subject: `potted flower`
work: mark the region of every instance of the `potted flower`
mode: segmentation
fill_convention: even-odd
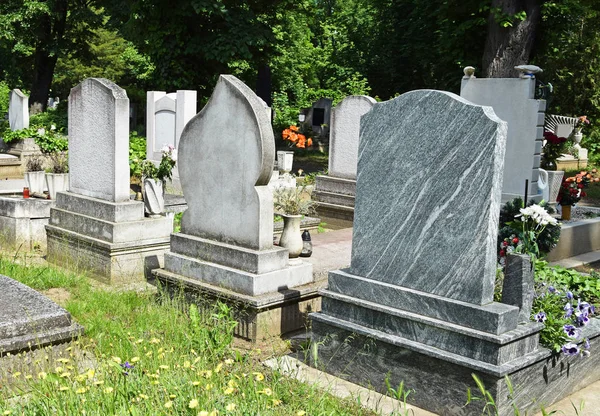
[[[300,230],[301,220],[304,215],[308,215],[314,211],[315,204],[310,197],[310,195],[306,192],[305,187],[296,187],[292,188],[284,187],[278,187],[274,193],[274,211],[283,218],[284,226],[279,245],[288,249],[290,258],[297,258],[302,251],[303,246],[303,242]]]
[[[68,157],[67,152],[56,151],[48,154],[51,162],[51,166],[46,172],[45,177],[50,199],[56,199],[57,192],[62,192],[67,191],[69,187],[68,164]]]
[[[557,202],[561,205],[562,213],[562,220],[570,220],[571,216],[571,207],[577,203],[581,198],[587,196],[583,189],[589,183],[592,176],[590,173],[583,171],[573,177],[569,177],[563,180],[557,198]]]
[[[543,156],[542,161],[540,167],[548,171],[557,171],[557,165],[556,161],[566,150],[566,146],[567,138],[563,137],[559,137],[552,132],[546,131],[544,135],[545,142],[543,146]]]
[[[302,148],[311,147],[313,143],[312,138],[307,139],[305,135],[298,132],[298,126],[292,125],[288,128],[283,130],[282,135],[283,140],[289,142],[290,147]],[[292,170],[294,151],[278,151],[277,153],[278,169],[284,173],[288,173]]]
[[[27,159],[26,164],[25,180],[26,180],[30,193],[43,193],[44,189],[45,181],[45,172],[43,168],[43,159],[37,155],[33,155]]]
[[[164,211],[164,197],[165,181],[172,179],[172,171],[176,164],[176,155],[174,147],[170,145],[166,145],[161,149],[162,155],[160,163],[148,160],[144,160],[141,165],[142,183],[143,198],[147,214],[152,217],[160,216]]]
[[[582,136],[582,131],[585,126],[590,124],[590,122],[587,117],[588,116],[581,116],[579,117],[578,117],[572,133],[571,134],[574,144],[575,148],[580,148],[580,143],[582,139],[583,135]]]

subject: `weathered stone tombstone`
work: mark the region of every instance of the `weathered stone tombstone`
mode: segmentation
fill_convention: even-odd
[[[314,132],[323,138],[327,138],[329,134],[330,128],[332,101],[330,98],[320,98],[319,100],[315,101],[311,107],[305,112],[305,120],[302,122]]]
[[[354,211],[354,198],[355,194],[360,122],[361,116],[370,111],[376,102],[373,98],[366,96],[350,96],[343,99],[332,111],[331,123],[328,174],[316,177],[314,197],[318,204],[319,213],[323,216],[348,220],[352,220]]]
[[[520,381],[528,375],[525,369],[549,355],[547,350],[537,348],[541,323],[519,324],[519,307],[493,302],[496,267],[496,241],[507,125],[490,108],[477,106],[451,93],[422,90],[407,93],[391,101],[376,104],[361,120],[351,268],[329,272],[329,289],[322,291],[322,313],[311,314],[314,341],[318,347],[318,364],[334,374],[345,374],[353,380],[385,391],[385,378],[389,374],[392,386],[404,381],[406,389],[417,390],[408,398],[418,406],[442,414],[459,414],[465,402],[467,387],[476,388],[470,373],[477,373],[491,392],[503,415],[508,408],[503,377],[509,373]],[[390,175],[381,175],[381,166],[388,166]]]
[[[542,199],[537,187],[543,138],[543,132],[546,104],[545,100],[535,99],[535,78],[464,78],[462,80],[460,96],[478,105],[491,106],[499,117],[508,123],[507,145],[504,163],[504,175],[502,191],[502,198],[503,202],[519,197],[523,198],[525,191],[525,181],[529,180],[528,197],[538,201]]]
[[[119,283],[143,279],[147,268],[158,267],[168,246],[172,225],[172,218],[144,218],[144,207],[142,201],[130,201],[128,151],[129,147],[129,100],[125,91],[109,80],[98,78],[89,78],[71,90],[69,98],[69,163],[70,191],[57,193],[56,207],[51,209],[49,223],[46,227],[48,242],[48,261],[62,266],[89,271],[93,277],[112,283]]]
[[[188,205],[181,222],[181,233],[171,235],[171,251],[166,254],[164,268],[153,272],[166,285],[184,285],[189,289],[232,301],[247,310],[236,330],[236,335],[253,340],[302,328],[304,324],[303,310],[315,307],[316,289],[307,287],[313,281],[311,264],[300,262],[290,265],[287,250],[273,245],[273,196],[268,184],[272,174],[275,146],[266,104],[243,83],[232,75],[221,75],[207,106],[186,125],[180,144],[179,161],[181,182]]]
[[[29,97],[24,94],[18,89],[14,89],[10,92],[9,101],[9,125],[11,130],[15,131],[29,127]]]

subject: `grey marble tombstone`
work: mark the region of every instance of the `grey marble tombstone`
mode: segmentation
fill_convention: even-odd
[[[377,387],[382,385],[386,373],[392,368],[393,384],[403,379],[408,387],[422,390],[417,404],[442,414],[454,414],[449,410],[464,403],[463,394],[457,394],[456,389],[465,390],[472,382],[469,373],[475,370],[496,376],[514,371],[538,358],[538,323],[519,325],[518,307],[493,302],[496,267],[496,240],[501,193],[503,164],[507,125],[494,114],[491,107],[477,106],[451,93],[428,90],[407,93],[390,101],[376,104],[361,120],[351,265],[349,269],[329,272],[329,289],[323,291],[323,312],[311,315],[314,337],[333,341],[319,347],[321,360],[333,372],[350,374]],[[354,333],[376,341],[371,356],[353,362],[346,362],[361,350],[333,352],[353,345],[340,338]],[[448,389],[441,394],[428,394],[426,389]],[[456,383],[451,389],[443,383],[447,375],[447,383]],[[449,371],[448,362],[457,368]]]

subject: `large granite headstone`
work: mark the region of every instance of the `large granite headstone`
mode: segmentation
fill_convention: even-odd
[[[29,127],[29,97],[24,94],[18,89],[14,89],[10,92],[9,99],[9,123],[10,129],[14,131],[27,128]]]
[[[131,200],[129,185],[129,102],[126,91],[107,79],[90,78],[73,88],[69,97],[69,148],[70,192],[58,192],[56,200],[56,207],[51,209],[49,223],[46,227],[48,239],[48,261],[69,268],[88,271],[92,276],[110,283],[122,283],[143,279],[150,269],[159,267],[169,243],[169,236],[172,230],[172,217],[144,218],[144,202]]]
[[[287,289],[313,282],[312,265],[307,263],[288,264],[288,250],[273,245],[273,196],[268,184],[271,177],[275,153],[275,145],[267,106],[252,90],[234,76],[222,74],[207,105],[185,127],[179,146],[179,169],[182,186],[188,206],[181,220],[181,232],[171,236],[171,251],[166,254],[164,270],[155,271],[159,278],[196,287],[222,297],[235,294],[241,302],[259,309],[270,303],[271,307],[285,298]]]
[[[319,340],[330,340],[319,346],[320,359],[332,372],[350,374],[358,379],[383,388],[386,373],[392,368],[393,385],[404,379],[406,387],[421,391],[418,405],[443,414],[454,414],[449,410],[465,403],[462,392],[473,383],[470,374],[474,370],[496,377],[515,371],[538,358],[538,323],[519,325],[519,307],[493,302],[496,261],[495,249],[500,205],[503,164],[507,125],[488,107],[477,106],[451,93],[419,89],[389,101],[376,104],[361,120],[351,265],[349,269],[329,272],[329,289],[323,291],[323,312],[311,315],[314,336]],[[375,348],[365,360],[351,361],[368,343],[355,347],[361,337],[375,339]],[[346,344],[343,339],[352,333],[362,336]]]
[[[71,90],[69,98],[69,157],[70,191],[74,193],[113,202],[129,201],[129,100],[125,91],[111,81],[101,78],[89,78]]]
[[[83,333],[83,327],[72,320],[70,314],[65,310],[38,292],[4,275],[0,275],[0,357],[8,353],[13,353],[37,348],[51,344],[69,342]]]
[[[331,123],[328,174],[317,176],[313,197],[318,203],[319,214],[325,217],[331,217],[352,220],[354,210],[355,198],[360,124],[361,116],[370,111],[376,102],[373,98],[366,96],[347,96],[332,110]]]

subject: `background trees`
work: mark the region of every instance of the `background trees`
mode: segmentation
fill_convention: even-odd
[[[298,110],[324,95],[337,100],[348,94],[368,94],[384,99],[416,88],[435,88],[458,92],[463,66],[477,66],[477,76],[516,76],[513,65],[527,62],[540,65],[546,71],[539,77],[554,84],[555,92],[549,111],[567,115],[588,115],[593,121],[600,120],[600,57],[600,4],[594,0],[167,0],[144,1],[130,0],[4,0],[0,5],[0,81],[11,87],[20,87],[30,91],[32,103],[45,104],[48,93],[66,98],[70,88],[86,77],[101,76],[110,78],[128,90],[132,100],[144,104],[144,91],[151,89],[197,89],[201,104],[208,98],[219,73],[233,73],[258,91],[276,110],[275,125],[279,128],[296,120]]]

